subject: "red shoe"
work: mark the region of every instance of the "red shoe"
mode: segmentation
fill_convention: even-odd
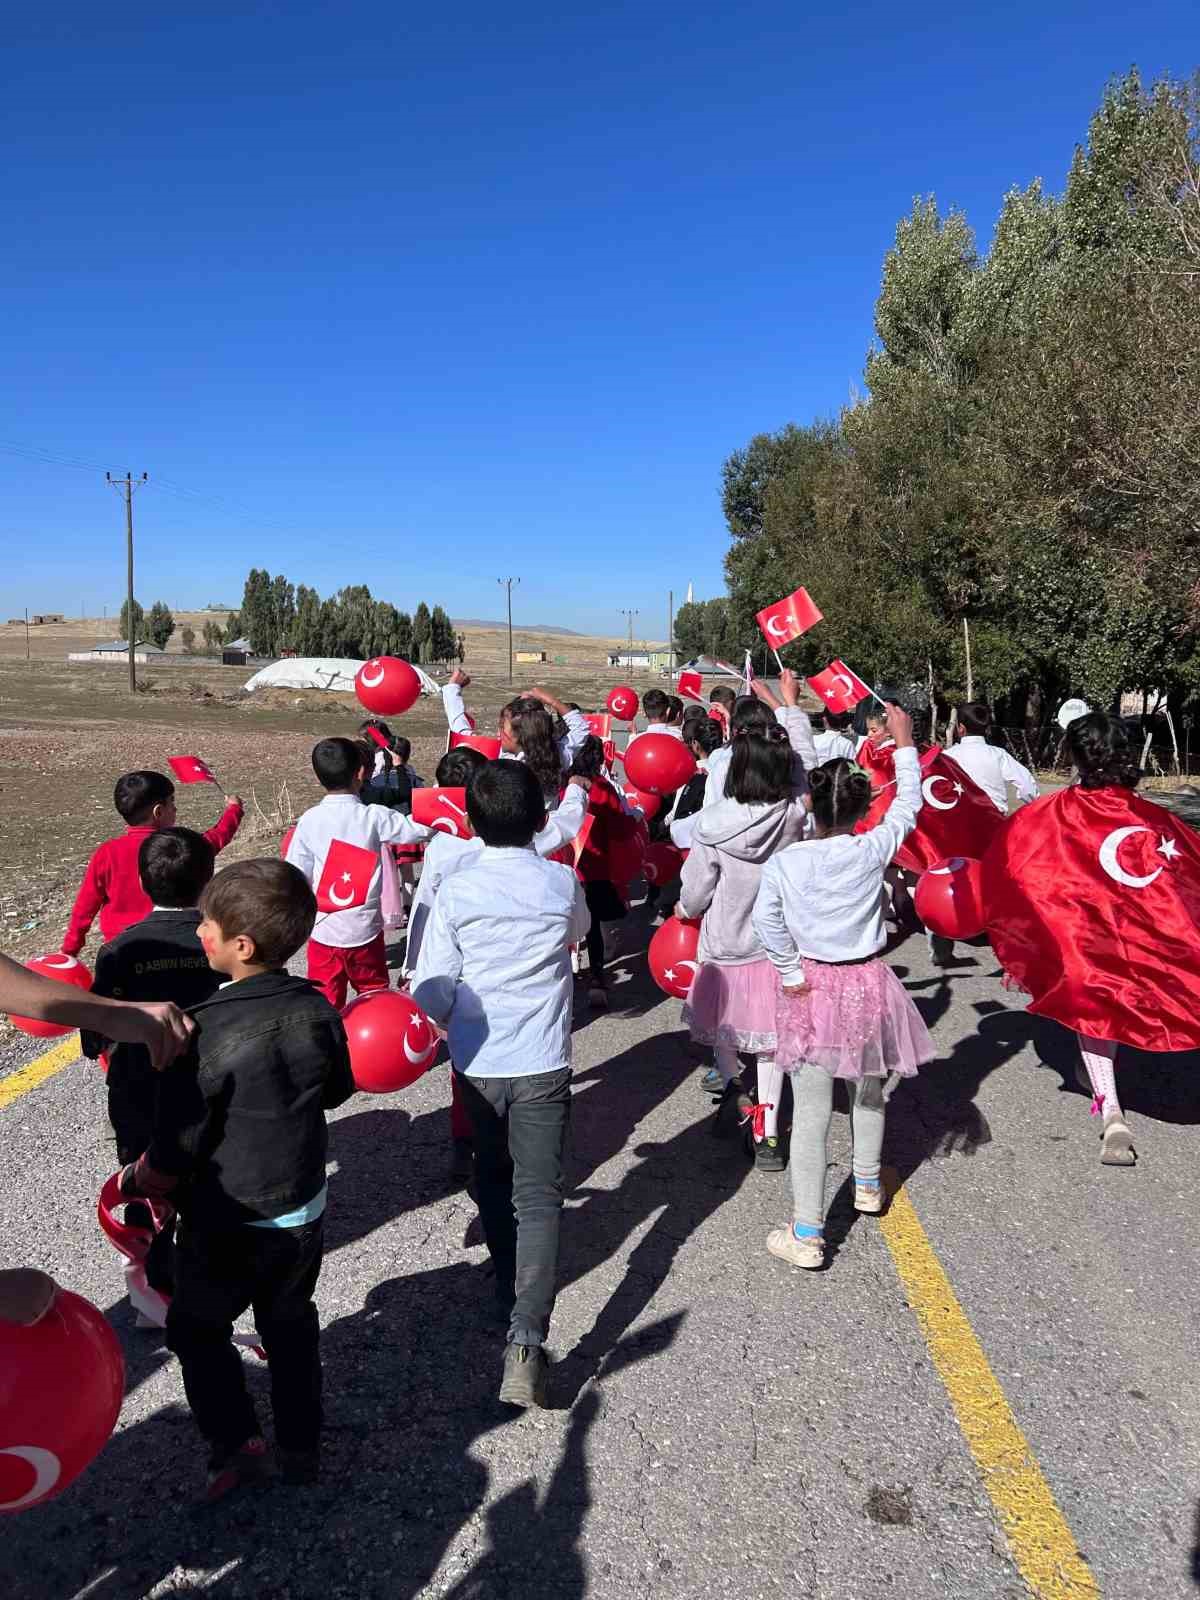
[[[205,1504],[213,1504],[225,1498],[241,1486],[263,1480],[268,1468],[269,1453],[266,1441],[260,1436],[252,1436],[233,1452],[210,1459],[204,1495]]]

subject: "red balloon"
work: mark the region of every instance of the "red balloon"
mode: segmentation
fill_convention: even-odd
[[[662,808],[662,800],[659,795],[643,791],[630,785],[626,785],[624,791],[626,798],[631,806],[641,811],[644,818],[648,821],[653,819]]]
[[[638,788],[661,795],[671,793],[683,786],[696,772],[696,762],[681,740],[669,734],[646,733],[631,742],[625,753],[625,769],[631,782]]]
[[[936,862],[921,875],[914,892],[914,905],[920,919],[934,935],[956,940],[972,939],[984,931],[985,919],[983,911],[979,860],[955,856]]]
[[[650,843],[645,853],[643,865],[643,872],[646,879],[650,884],[661,886],[670,883],[679,875],[684,859],[683,853],[674,845],[665,841]]]
[[[0,1271],[0,1512],[17,1513],[55,1497],[86,1469],[109,1438],[119,1413],[124,1390],[124,1364],[117,1337],[101,1313],[88,1300],[58,1287],[49,1276],[32,1268]]]
[[[698,967],[699,922],[672,916],[666,920],[653,936],[648,949],[648,959],[650,971],[656,983],[666,994],[679,999],[686,999],[694,981]]]
[[[93,976],[87,966],[75,957],[59,952],[51,952],[31,958],[25,962],[26,967],[44,977],[67,983],[86,992],[92,988]],[[65,1036],[73,1031],[72,1026],[13,1015],[9,1019],[15,1027],[32,1037],[43,1038],[55,1038]]]
[[[359,1089],[369,1093],[386,1094],[408,1087],[428,1070],[436,1056],[440,1040],[431,1021],[408,995],[393,988],[358,996],[341,1012],[348,1036],[352,1073]]]
[[[616,686],[609,693],[606,700],[606,709],[620,720],[632,722],[637,716],[640,704],[638,694],[629,686]]]
[[[282,839],[280,849],[280,857],[286,859],[287,852],[296,829],[296,825],[292,824],[285,832]]]
[[[355,691],[360,703],[369,711],[379,716],[399,715],[408,710],[419,698],[421,687],[420,678],[408,662],[396,657],[381,656],[365,662],[355,676]]]

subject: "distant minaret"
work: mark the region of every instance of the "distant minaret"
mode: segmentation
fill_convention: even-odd
[[[689,581],[685,603],[689,604],[693,603],[693,584]]]

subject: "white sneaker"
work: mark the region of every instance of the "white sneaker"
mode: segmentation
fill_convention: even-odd
[[[1131,1131],[1120,1112],[1105,1116],[1102,1137],[1101,1163],[1106,1165],[1131,1166],[1136,1165],[1136,1155],[1133,1144]]]
[[[886,1197],[882,1184],[866,1185],[856,1182],[854,1188],[854,1208],[856,1212],[869,1215],[879,1215],[883,1211]]]
[[[767,1237],[767,1248],[770,1253],[798,1267],[808,1270],[819,1270],[824,1264],[824,1241],[820,1236],[798,1239],[790,1226],[773,1230]]]

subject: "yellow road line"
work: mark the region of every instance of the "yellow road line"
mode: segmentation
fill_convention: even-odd
[[[62,1039],[59,1043],[25,1066],[0,1079],[0,1109],[12,1104],[28,1092],[74,1062],[81,1055],[79,1033],[72,1033]]]
[[[882,1221],[882,1233],[988,1493],[995,1505],[1021,1576],[1038,1600],[1092,1600],[1100,1594],[1096,1579],[1081,1554],[1060,1509],[904,1189],[897,1190]]]

